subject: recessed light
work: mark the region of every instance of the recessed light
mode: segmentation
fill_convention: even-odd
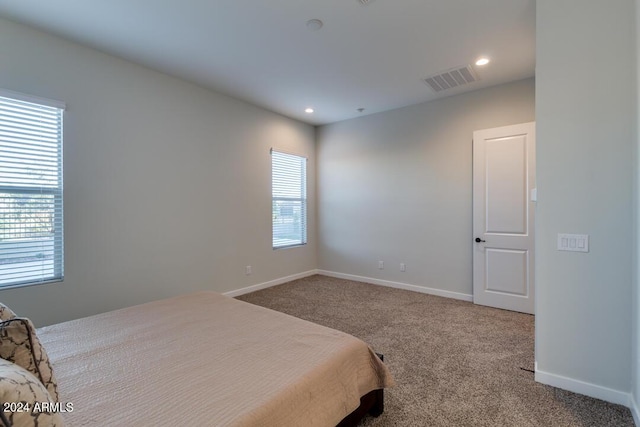
[[[490,61],[488,58],[482,57],[483,58],[479,58],[475,63],[476,65],[481,66],[487,65]]]
[[[323,25],[323,22],[319,19],[311,19],[306,22],[306,24],[307,28],[311,31],[317,31],[321,29]]]
[[[310,114],[314,112],[314,109],[312,108],[307,108],[303,111],[306,111],[304,112]]]

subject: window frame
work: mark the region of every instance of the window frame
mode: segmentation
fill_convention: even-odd
[[[299,154],[271,148],[270,152],[271,156],[271,186],[272,192],[271,196],[272,202],[272,219],[271,223],[272,227],[272,237],[271,242],[273,250],[285,249],[305,246],[308,242],[308,183],[307,174],[308,170],[307,166],[308,162],[308,158]],[[299,197],[294,197],[278,196],[274,195],[274,154],[282,156],[286,156],[298,161],[300,161],[301,169],[298,173],[300,174],[300,193]],[[282,225],[276,223],[277,217],[275,212],[277,202],[289,202],[293,204],[300,203],[300,233],[298,238],[295,243],[286,243],[276,244],[277,225]],[[292,217],[296,208],[292,205]]]
[[[46,271],[53,270],[49,275],[43,272],[26,277],[21,280],[6,279],[6,285],[0,281],[0,290],[38,285],[47,283],[64,282],[64,181],[63,162],[64,136],[63,132],[64,126],[64,113],[67,105],[59,101],[28,95],[0,88],[0,97],[12,102],[33,104],[36,108],[58,109],[55,114],[59,120],[56,124],[59,126],[55,146],[55,154],[50,158],[55,159],[56,168],[55,185],[29,185],[21,184],[13,185],[7,181],[5,176],[0,175],[0,194],[38,196],[36,195],[51,196],[52,218],[53,227],[52,240],[52,267],[48,267]],[[0,270],[4,274],[11,274],[11,270],[8,268]],[[18,144],[16,150],[25,150]],[[24,156],[16,159],[24,161]],[[33,119],[32,123],[37,124],[37,120]],[[7,132],[11,132],[10,126]],[[18,173],[22,173],[18,168]]]

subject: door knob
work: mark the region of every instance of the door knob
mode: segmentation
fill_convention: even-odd
[[[475,237],[475,242],[479,243],[483,242],[487,242],[486,241],[481,239],[482,238],[477,237],[476,239]]]

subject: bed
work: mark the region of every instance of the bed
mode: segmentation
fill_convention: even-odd
[[[382,411],[383,388],[393,386],[393,379],[385,365],[366,343],[350,335],[277,312],[212,292],[200,292],[136,306],[37,329],[37,336],[45,349],[55,373],[61,412],[67,426],[187,426],[335,426],[354,425],[367,411],[375,415]]]

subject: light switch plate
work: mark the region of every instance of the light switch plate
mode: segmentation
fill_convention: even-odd
[[[557,250],[562,251],[589,252],[589,235],[581,234],[558,234],[557,241]]]

